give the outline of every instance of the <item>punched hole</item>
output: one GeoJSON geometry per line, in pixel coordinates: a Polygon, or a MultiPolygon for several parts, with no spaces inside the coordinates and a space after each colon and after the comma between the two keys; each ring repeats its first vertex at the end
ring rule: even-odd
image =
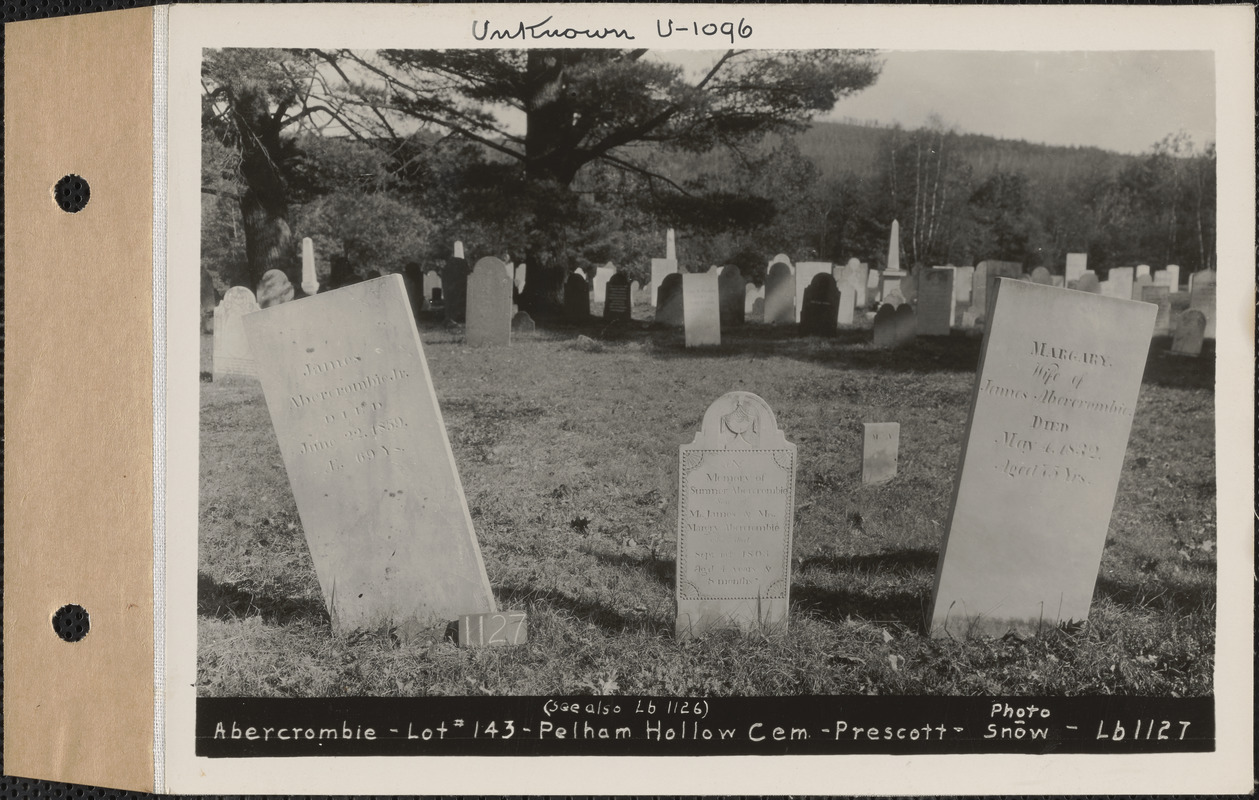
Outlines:
{"type": "Polygon", "coordinates": [[[60,608],[54,615],[52,621],[53,630],[61,639],[67,642],[77,642],[83,639],[88,633],[90,629],[89,615],[83,607],[75,604],[69,604],[60,608]]]}
{"type": "Polygon", "coordinates": [[[60,208],[67,213],[77,213],[85,207],[90,198],[90,188],[88,182],[80,176],[72,174],[65,176],[57,182],[54,188],[54,198],[60,208]]]}

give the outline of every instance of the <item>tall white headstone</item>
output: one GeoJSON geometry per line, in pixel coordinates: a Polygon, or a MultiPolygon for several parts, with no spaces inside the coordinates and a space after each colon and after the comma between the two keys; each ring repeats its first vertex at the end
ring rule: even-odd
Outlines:
{"type": "Polygon", "coordinates": [[[1068,285],[1080,278],[1087,269],[1087,253],[1067,253],[1066,258],[1065,273],[1065,279],[1068,285]]]}
{"type": "Polygon", "coordinates": [[[704,273],[683,273],[682,278],[682,300],[686,347],[721,345],[721,335],[719,295],[719,275],[713,271],[704,273]]]}
{"type": "Polygon", "coordinates": [[[675,233],[673,228],[668,228],[666,236],[666,253],[665,258],[676,263],[677,259],[675,233]]]}
{"type": "Polygon", "coordinates": [[[900,271],[900,248],[899,225],[898,220],[893,220],[891,227],[891,231],[888,249],[886,270],[891,271],[900,271]]]}
{"type": "Polygon", "coordinates": [[[457,259],[461,259],[465,258],[464,251],[464,246],[461,240],[454,242],[453,257],[457,259]]]}

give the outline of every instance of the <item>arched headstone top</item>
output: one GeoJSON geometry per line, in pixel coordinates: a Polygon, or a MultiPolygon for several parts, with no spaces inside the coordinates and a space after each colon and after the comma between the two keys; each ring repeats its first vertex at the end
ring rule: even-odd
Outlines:
{"type": "Polygon", "coordinates": [[[701,445],[713,449],[761,449],[794,448],[777,425],[776,416],[766,401],[754,393],[742,391],[733,391],[723,395],[709,406],[704,415],[700,430],[694,437],[691,446],[701,445]]]}

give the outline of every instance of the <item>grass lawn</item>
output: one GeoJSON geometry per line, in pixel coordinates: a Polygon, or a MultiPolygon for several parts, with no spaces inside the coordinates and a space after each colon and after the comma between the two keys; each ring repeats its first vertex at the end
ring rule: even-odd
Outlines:
{"type": "MultiPolygon", "coordinates": [[[[245,378],[202,383],[198,581],[198,693],[203,696],[475,695],[628,694],[676,696],[841,694],[1050,695],[1107,694],[1186,696],[1211,694],[1215,629],[1215,539],[1214,357],[1170,357],[1167,338],[1154,340],[1087,627],[1028,639],[931,640],[922,633],[981,341],[958,333],[895,352],[872,350],[868,331],[850,330],[830,341],[755,325],[724,334],[721,348],[687,352],[679,332],[641,325],[604,337],[599,327],[541,329],[506,348],[470,349],[437,322],[421,320],[422,339],[489,577],[500,607],[528,611],[529,643],[518,648],[465,651],[444,640],[442,628],[404,647],[386,630],[340,639],[331,629],[259,384],[245,378]],[[787,438],[799,447],[789,633],[768,637],[719,634],[679,643],[673,636],[678,444],[690,442],[709,403],[735,389],[754,392],[770,403],[787,438]],[[860,484],[861,422],[900,422],[899,476],[873,488],[860,484]]],[[[202,370],[209,371],[209,336],[203,338],[202,370]]]]}

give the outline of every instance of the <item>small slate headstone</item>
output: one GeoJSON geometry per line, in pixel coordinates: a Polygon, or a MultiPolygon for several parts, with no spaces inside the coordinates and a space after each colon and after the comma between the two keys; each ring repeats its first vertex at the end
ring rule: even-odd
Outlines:
{"type": "MultiPolygon", "coordinates": [[[[466,311],[468,268],[466,260],[461,257],[452,257],[446,264],[441,275],[444,307],[447,319],[453,322],[463,324],[466,319],[466,311]]],[[[459,252],[463,252],[461,243],[457,243],[459,252]]]]}
{"type": "Polygon", "coordinates": [[[1076,290],[1089,293],[1097,294],[1101,294],[1100,283],[1095,273],[1091,271],[1085,271],[1077,281],[1076,290]]]}
{"type": "Polygon", "coordinates": [[[617,272],[606,281],[603,318],[606,322],[619,321],[630,321],[632,317],[631,288],[627,276],[622,272],[617,272]]]}
{"type": "Polygon", "coordinates": [[[245,334],[242,319],[247,314],[258,311],[259,307],[252,292],[246,287],[236,286],[228,289],[213,314],[212,365],[212,377],[214,381],[226,375],[256,376],[258,368],[245,334]]]}
{"type": "Polygon", "coordinates": [[[772,325],[783,324],[793,324],[796,320],[795,307],[795,278],[790,266],[782,262],[776,262],[770,268],[767,274],[765,285],[764,323],[772,325]]]}
{"type": "Polygon", "coordinates": [[[753,302],[752,310],[751,313],[756,316],[764,319],[764,297],[757,297],[753,302]]]}
{"type": "Polygon", "coordinates": [[[494,257],[484,257],[477,262],[468,281],[468,293],[465,340],[469,346],[506,346],[510,344],[513,284],[506,271],[504,262],[494,257]]]}
{"type": "Polygon", "coordinates": [[[896,308],[888,304],[882,304],[875,315],[873,323],[873,346],[877,348],[892,348],[898,345],[897,332],[896,308]]]}
{"type": "Polygon", "coordinates": [[[295,295],[295,291],[288,277],[281,270],[273,269],[264,273],[258,288],[258,306],[264,309],[272,306],[291,301],[295,295]]]}
{"type": "Polygon", "coordinates": [[[518,311],[513,316],[511,320],[511,328],[514,333],[532,333],[536,331],[536,326],[530,315],[526,312],[522,311],[518,311]]]}
{"type": "Polygon", "coordinates": [[[720,307],[720,322],[722,329],[728,329],[744,324],[745,318],[746,283],[738,267],[731,265],[721,269],[718,274],[718,284],[720,307]]]}
{"type": "Polygon", "coordinates": [[[930,626],[932,635],[964,638],[977,633],[1000,636],[1012,630],[1027,633],[1087,619],[1146,361],[1156,309],[1147,304],[1055,289],[1028,282],[1005,280],[998,285],[983,344],[947,528],[937,568],[930,626]]]}
{"type": "Polygon", "coordinates": [[[1177,319],[1171,351],[1177,354],[1197,356],[1201,354],[1206,326],[1206,317],[1200,310],[1191,308],[1181,313],[1177,319]]]}
{"type": "Polygon", "coordinates": [[[575,271],[569,275],[564,288],[564,307],[565,317],[572,322],[583,323],[589,320],[590,312],[590,295],[588,283],[580,271],[575,271]]]}
{"type": "Polygon", "coordinates": [[[912,344],[915,340],[917,335],[917,328],[916,315],[913,307],[908,304],[903,304],[896,308],[894,312],[896,347],[912,344]]]}
{"type": "Polygon", "coordinates": [[[804,292],[800,326],[800,333],[806,335],[833,336],[836,332],[840,295],[833,279],[829,271],[814,273],[810,283],[804,292]]]}
{"type": "Polygon", "coordinates": [[[788,620],[796,458],[796,447],[779,431],[773,412],[763,399],[751,393],[736,391],[722,396],[706,410],[701,429],[690,444],[680,446],[679,514],[677,555],[677,638],[685,639],[712,629],[785,630],[788,620]]]}
{"type": "Polygon", "coordinates": [[[675,272],[665,276],[660,286],[657,302],[655,322],[674,327],[680,327],[684,325],[683,303],[683,293],[682,289],[683,275],[675,272]]]}
{"type": "Polygon", "coordinates": [[[899,422],[863,423],[863,440],[862,483],[868,485],[886,482],[896,476],[898,463],[899,431],[899,422]]]}
{"type": "Polygon", "coordinates": [[[1052,279],[1048,269],[1042,266],[1034,268],[1030,276],[1032,282],[1043,285],[1052,285],[1052,279]]]}
{"type": "Polygon", "coordinates": [[[392,275],[248,315],[244,324],[259,367],[264,394],[333,629],[340,635],[395,626],[400,633],[454,619],[461,614],[495,611],[494,601],[401,276],[392,275]]]}
{"type": "Polygon", "coordinates": [[[953,323],[956,299],[953,284],[955,273],[953,268],[941,267],[923,271],[919,277],[918,324],[918,332],[923,335],[934,336],[949,336],[953,323]]]}
{"type": "Polygon", "coordinates": [[[829,262],[802,261],[796,264],[795,273],[795,299],[796,317],[794,321],[798,323],[802,321],[803,316],[804,296],[806,290],[812,283],[814,276],[824,273],[830,276],[833,265],[829,262]]]}
{"type": "Polygon", "coordinates": [[[720,345],[721,338],[719,283],[718,275],[712,272],[705,273],[689,273],[681,275],[682,281],[682,304],[686,347],[709,346],[720,345]]]}
{"type": "Polygon", "coordinates": [[[764,296],[764,286],[757,286],[750,281],[745,284],[745,291],[744,306],[745,318],[753,313],[756,300],[759,298],[763,300],[764,296]]]}

